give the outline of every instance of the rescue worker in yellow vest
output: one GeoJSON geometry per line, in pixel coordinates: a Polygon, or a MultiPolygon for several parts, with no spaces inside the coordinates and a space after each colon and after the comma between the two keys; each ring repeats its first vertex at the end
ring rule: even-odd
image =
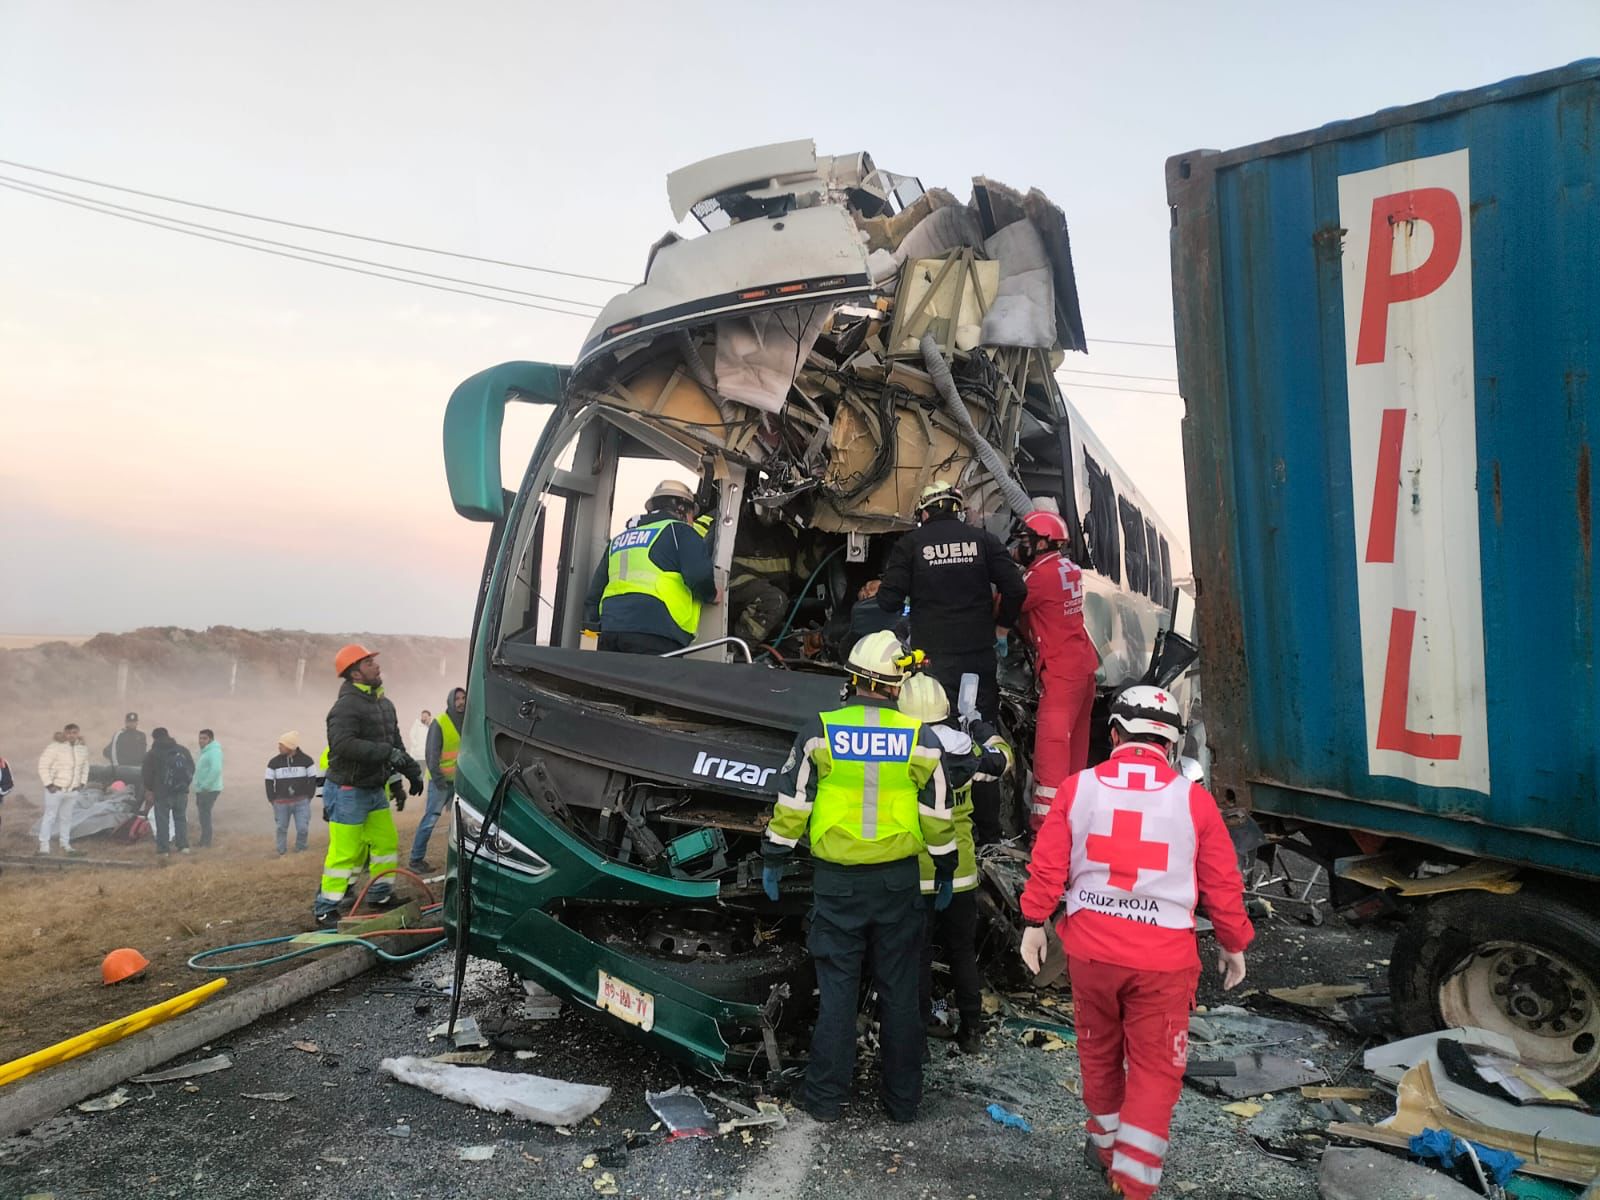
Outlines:
{"type": "Polygon", "coordinates": [[[850,1093],[855,1061],[860,977],[869,963],[878,990],[883,1102],[893,1121],[914,1121],[921,1100],[924,1027],[918,1005],[918,975],[925,922],[917,857],[926,849],[934,865],[936,911],[950,904],[957,859],[950,795],[941,761],[941,744],[932,731],[894,707],[908,657],[893,634],[885,631],[862,638],[848,656],[855,694],[843,708],[819,714],[798,737],[779,780],[779,796],[763,842],[763,886],[770,900],[779,900],[782,871],[802,838],[809,838],[813,899],[808,945],[815,963],[820,1003],[802,1095],[803,1109],[819,1122],[837,1121],[850,1093]]]}
{"type": "Polygon", "coordinates": [[[328,765],[324,785],[324,808],[331,813],[329,846],[313,913],[318,927],[334,927],[352,879],[365,860],[373,876],[366,898],[378,907],[393,901],[391,878],[398,860],[398,838],[389,804],[392,795],[398,808],[404,808],[407,785],[395,781],[395,774],[405,777],[412,797],[423,793],[423,768],[405,750],[393,704],[384,694],[377,653],[354,643],[339,649],[334,667],[343,680],[337,699],[327,715],[328,765]]]}
{"type": "Polygon", "coordinates": [[[598,650],[658,655],[690,645],[698,627],[702,605],[718,600],[709,542],[695,525],[696,505],[694,494],[686,484],[671,479],[660,481],[647,503],[646,512],[610,541],[607,555],[597,566],[585,602],[585,628],[599,632],[598,650]]]}
{"type": "Polygon", "coordinates": [[[451,692],[446,705],[430,725],[425,742],[425,764],[429,781],[425,812],[414,836],[408,864],[410,871],[419,874],[431,873],[436,869],[425,857],[429,841],[442,811],[454,795],[454,785],[460,742],[460,725],[465,711],[467,695],[464,688],[457,687],[451,692]]]}
{"type": "MultiPolygon", "coordinates": [[[[966,728],[948,722],[951,707],[941,683],[928,673],[918,673],[904,681],[898,703],[900,712],[919,721],[939,739],[941,759],[954,799],[952,809],[957,845],[953,898],[947,908],[931,915],[924,944],[920,980],[921,1013],[932,1033],[932,969],[936,947],[941,947],[952,978],[956,1011],[959,1017],[957,1044],[962,1053],[977,1053],[982,1043],[982,979],[977,960],[977,888],[979,880],[974,841],[972,784],[999,780],[1013,766],[1013,751],[992,726],[978,719],[965,722],[966,728]]],[[[920,856],[922,891],[926,897],[936,894],[936,864],[926,852],[920,856]]]]}

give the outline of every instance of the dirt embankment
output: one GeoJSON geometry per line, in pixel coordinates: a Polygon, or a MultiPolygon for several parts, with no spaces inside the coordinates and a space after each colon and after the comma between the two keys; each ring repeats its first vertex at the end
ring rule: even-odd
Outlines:
{"type": "Polygon", "coordinates": [[[53,732],[69,721],[81,725],[94,763],[103,761],[102,752],[129,710],[139,712],[142,730],[164,726],[193,751],[199,728],[213,728],[225,751],[227,789],[249,789],[254,797],[267,759],[273,755],[278,734],[297,729],[309,754],[322,749],[325,715],[338,685],[332,670],[333,655],[344,643],[357,640],[381,652],[386,690],[397,706],[403,735],[422,708],[437,712],[449,688],[464,681],[468,645],[465,640],[362,633],[327,635],[288,630],[247,630],[215,625],[203,631],[157,626],[122,634],[100,634],[76,645],[58,641],[0,652],[0,753],[12,763],[20,794],[6,805],[13,817],[37,794],[36,760],[53,732]]]}

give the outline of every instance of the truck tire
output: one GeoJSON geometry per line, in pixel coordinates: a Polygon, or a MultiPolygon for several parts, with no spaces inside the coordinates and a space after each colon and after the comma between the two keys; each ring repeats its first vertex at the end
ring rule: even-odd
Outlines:
{"type": "Polygon", "coordinates": [[[1391,952],[1390,987],[1396,1020],[1407,1035],[1453,1026],[1473,1025],[1512,1037],[1526,1061],[1586,1097],[1600,1097],[1600,915],[1542,890],[1528,888],[1509,896],[1471,890],[1449,894],[1413,911],[1391,952]]]}

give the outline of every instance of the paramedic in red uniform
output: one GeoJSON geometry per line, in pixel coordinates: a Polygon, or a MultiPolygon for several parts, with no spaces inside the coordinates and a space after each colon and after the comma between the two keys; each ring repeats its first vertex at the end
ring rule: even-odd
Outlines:
{"type": "Polygon", "coordinates": [[[1220,944],[1218,967],[1226,990],[1245,979],[1244,950],[1253,937],[1231,840],[1212,795],[1176,771],[1171,758],[1182,731],[1177,705],[1164,689],[1140,684],[1123,690],[1112,706],[1110,759],[1065,781],[1037,837],[1020,907],[1028,924],[1021,946],[1024,963],[1037,974],[1047,946],[1044,926],[1064,900],[1066,913],[1058,928],[1068,957],[1089,1133],[1084,1152],[1122,1194],[1140,1200],[1153,1196],[1162,1176],[1172,1110],[1179,1096],[1186,1063],[1188,1020],[1201,967],[1195,933],[1195,904],[1204,906],[1220,944]]]}
{"type": "Polygon", "coordinates": [[[1069,535],[1065,521],[1056,513],[1038,510],[1026,514],[1019,555],[1027,568],[1025,575],[1027,591],[1019,625],[1034,647],[1040,687],[1033,761],[1035,787],[1031,802],[1031,827],[1037,832],[1056,797],[1061,783],[1087,766],[1091,715],[1094,703],[1099,654],[1086,629],[1083,616],[1084,592],[1081,568],[1060,552],[1069,535]]]}

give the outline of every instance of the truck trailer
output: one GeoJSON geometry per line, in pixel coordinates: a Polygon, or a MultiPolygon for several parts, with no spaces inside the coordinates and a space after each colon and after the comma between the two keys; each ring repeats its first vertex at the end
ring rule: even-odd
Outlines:
{"type": "Polygon", "coordinates": [[[1332,870],[1334,900],[1355,910],[1398,909],[1406,921],[1389,963],[1394,1012],[1408,1032],[1471,1024],[1513,1037],[1525,1058],[1570,1087],[1600,1091],[1600,738],[1596,737],[1593,439],[1600,417],[1600,60],[1592,60],[1234,150],[1180,153],[1167,161],[1175,322],[1196,598],[1214,791],[1235,821],[1306,849],[1332,870]]]}

